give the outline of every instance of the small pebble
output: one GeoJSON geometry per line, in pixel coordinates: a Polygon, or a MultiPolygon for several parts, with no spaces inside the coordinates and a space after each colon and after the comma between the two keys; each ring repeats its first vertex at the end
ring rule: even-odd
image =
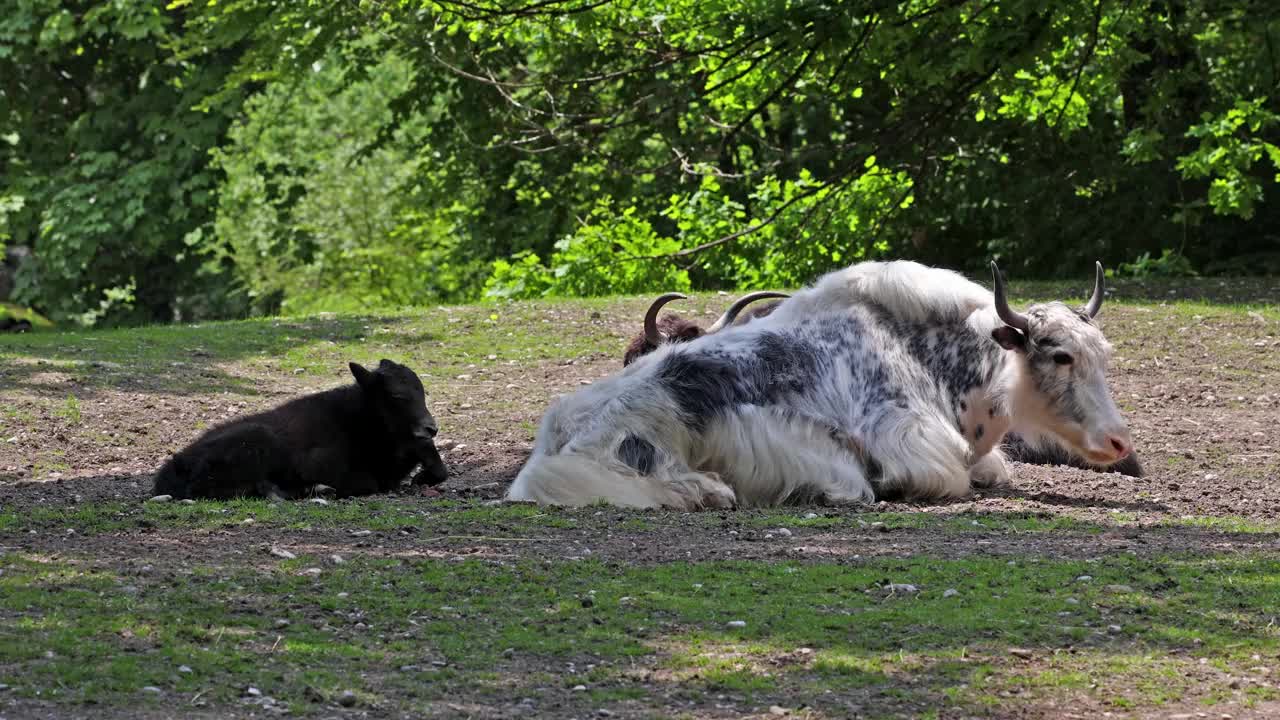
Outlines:
{"type": "Polygon", "coordinates": [[[338,565],[344,564],[345,560],[342,556],[337,554],[329,555],[329,560],[331,564],[338,565]]]}
{"type": "Polygon", "coordinates": [[[953,588],[949,588],[944,591],[943,596],[945,598],[953,597],[959,595],[959,591],[953,588]]]}
{"type": "Polygon", "coordinates": [[[188,505],[192,505],[196,504],[196,500],[188,498],[180,501],[181,504],[188,505]]]}
{"type": "Polygon", "coordinates": [[[356,705],[357,699],[355,693],[349,690],[347,690],[342,692],[338,699],[338,702],[341,706],[349,708],[356,705]]]}
{"type": "Polygon", "coordinates": [[[269,550],[269,553],[273,556],[288,560],[296,559],[296,555],[288,550],[272,546],[269,550]]]}
{"type": "Polygon", "coordinates": [[[250,686],[246,689],[245,694],[251,697],[262,697],[262,691],[255,687],[250,686]]]}
{"type": "Polygon", "coordinates": [[[147,500],[147,502],[156,503],[162,503],[169,502],[173,500],[173,496],[169,494],[161,494],[153,496],[147,500]]]}
{"type": "Polygon", "coordinates": [[[1014,656],[1024,659],[1029,659],[1033,657],[1033,653],[1029,649],[1015,648],[1010,648],[1009,653],[1014,656]]]}
{"type": "Polygon", "coordinates": [[[1127,594],[1135,592],[1131,586],[1123,584],[1105,585],[1105,591],[1116,594],[1127,594]]]}
{"type": "Polygon", "coordinates": [[[1088,582],[1092,580],[1092,576],[1088,575],[1082,575],[1078,577],[1077,576],[1076,581],[1079,582],[1088,582]]]}
{"type": "Polygon", "coordinates": [[[1123,630],[1122,626],[1113,624],[1108,626],[1107,630],[1111,634],[1119,634],[1123,630]]]}
{"type": "Polygon", "coordinates": [[[184,665],[178,667],[178,672],[182,674],[191,674],[193,671],[191,667],[184,665]]]}
{"type": "Polygon", "coordinates": [[[891,583],[885,587],[890,593],[914,593],[918,592],[918,588],[912,584],[906,583],[891,583]]]}
{"type": "Polygon", "coordinates": [[[739,620],[734,620],[726,622],[726,626],[730,628],[745,628],[747,624],[745,621],[739,620]]]}
{"type": "Polygon", "coordinates": [[[773,531],[778,535],[785,537],[789,537],[793,534],[791,530],[786,528],[779,528],[773,531]]]}
{"type": "Polygon", "coordinates": [[[582,692],[587,690],[586,685],[575,685],[572,689],[572,691],[577,692],[582,692]]]}
{"type": "Polygon", "coordinates": [[[818,513],[810,512],[804,515],[805,520],[806,519],[815,519],[819,517],[818,513]]]}
{"type": "Polygon", "coordinates": [[[141,688],[143,692],[151,693],[155,694],[159,694],[163,692],[159,687],[151,686],[145,686],[141,688]]]}

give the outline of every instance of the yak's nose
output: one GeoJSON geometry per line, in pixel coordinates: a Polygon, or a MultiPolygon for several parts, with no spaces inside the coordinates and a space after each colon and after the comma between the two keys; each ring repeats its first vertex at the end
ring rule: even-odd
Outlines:
{"type": "Polygon", "coordinates": [[[1112,435],[1107,438],[1110,448],[1115,452],[1116,460],[1120,460],[1129,455],[1132,451],[1132,445],[1130,440],[1126,437],[1112,435]]]}

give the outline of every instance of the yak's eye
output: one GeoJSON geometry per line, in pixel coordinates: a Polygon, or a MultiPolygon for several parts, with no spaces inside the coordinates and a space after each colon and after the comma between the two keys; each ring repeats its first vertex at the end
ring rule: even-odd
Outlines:
{"type": "Polygon", "coordinates": [[[1058,352],[1053,355],[1054,362],[1059,365],[1068,365],[1072,364],[1073,360],[1072,356],[1068,353],[1058,352]]]}

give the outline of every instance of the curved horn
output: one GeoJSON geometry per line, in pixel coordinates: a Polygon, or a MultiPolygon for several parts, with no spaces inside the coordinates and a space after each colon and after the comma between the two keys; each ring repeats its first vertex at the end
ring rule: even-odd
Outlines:
{"type": "Polygon", "coordinates": [[[743,296],[734,302],[716,322],[707,329],[706,334],[711,334],[719,331],[733,323],[738,315],[745,307],[753,302],[764,299],[780,298],[785,299],[791,296],[787,294],[775,291],[757,291],[743,296]]]}
{"type": "Polygon", "coordinates": [[[670,301],[678,299],[687,299],[685,295],[673,292],[664,294],[655,299],[645,314],[643,324],[645,341],[655,346],[661,345],[663,341],[657,329],[656,321],[659,310],[670,301]]]}
{"type": "Polygon", "coordinates": [[[1096,274],[1095,287],[1091,298],[1084,308],[1084,312],[1091,318],[1098,314],[1104,298],[1104,269],[1100,262],[1096,262],[1096,274]]]}
{"type": "Polygon", "coordinates": [[[1028,319],[1023,315],[1013,310],[1009,307],[1005,291],[1003,277],[996,263],[992,260],[991,267],[993,272],[995,304],[999,318],[1007,325],[1026,333],[1029,326],[1028,319]]]}

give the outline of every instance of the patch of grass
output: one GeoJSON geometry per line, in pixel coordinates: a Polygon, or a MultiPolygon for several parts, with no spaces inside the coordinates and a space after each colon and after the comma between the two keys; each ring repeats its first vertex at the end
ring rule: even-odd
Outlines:
{"type": "Polygon", "coordinates": [[[82,417],[80,403],[74,395],[68,395],[66,399],[61,406],[55,413],[71,424],[79,424],[82,417]]]}
{"type": "Polygon", "coordinates": [[[1163,518],[1157,525],[1161,527],[1178,527],[1201,528],[1218,532],[1243,534],[1260,533],[1280,533],[1280,522],[1246,518],[1235,516],[1183,516],[1176,518],[1163,518]]]}
{"type": "Polygon", "coordinates": [[[1037,532],[1083,532],[1096,534],[1104,531],[1104,527],[1067,516],[1044,513],[1000,512],[961,513],[897,512],[837,513],[822,515],[812,511],[782,508],[752,512],[743,523],[756,528],[787,527],[876,530],[933,529],[957,532],[1012,533],[1037,532]]]}
{"type": "MultiPolygon", "coordinates": [[[[407,530],[435,534],[453,534],[495,530],[507,533],[535,533],[539,530],[575,528],[586,511],[517,504],[486,505],[477,501],[439,501],[415,504],[391,497],[330,501],[322,505],[306,501],[276,502],[260,499],[158,503],[105,502],[68,507],[33,507],[21,511],[0,509],[0,531],[17,532],[73,529],[82,534],[99,534],[142,526],[166,529],[219,529],[251,524],[257,527],[295,530],[334,529],[385,531],[407,530]]],[[[47,466],[37,465],[38,470],[48,471],[47,466]]]]}
{"type": "Polygon", "coordinates": [[[512,697],[545,680],[544,669],[575,661],[587,671],[564,682],[591,684],[599,701],[626,701],[648,687],[626,671],[635,663],[668,669],[682,686],[742,694],[763,701],[795,689],[879,687],[904,701],[949,698],[951,703],[982,705],[982,696],[1007,687],[1049,693],[1077,688],[1083,676],[1126,686],[1123,702],[1147,705],[1172,697],[1170,674],[1201,656],[1235,669],[1280,650],[1272,600],[1280,594],[1280,559],[1260,557],[1134,558],[1009,565],[1001,559],[881,559],[850,565],[739,562],[628,567],[599,562],[516,562],[356,559],[335,567],[305,556],[260,573],[221,567],[182,568],[158,579],[102,571],[76,562],[9,554],[0,563],[0,678],[16,696],[71,703],[134,704],[146,685],[188,700],[198,692],[214,706],[236,702],[249,683],[303,713],[319,698],[351,689],[366,703],[391,708],[411,702],[380,679],[405,673],[422,678],[411,695],[424,703],[464,692],[512,697]],[[1010,647],[1026,648],[1053,661],[1029,674],[1007,654],[1010,647]],[[886,580],[917,585],[918,593],[887,594],[879,588],[886,580]],[[1122,582],[1134,591],[1117,595],[1106,588],[1122,582]],[[1053,653],[1068,646],[1076,652],[1067,659],[1053,653]]]}

